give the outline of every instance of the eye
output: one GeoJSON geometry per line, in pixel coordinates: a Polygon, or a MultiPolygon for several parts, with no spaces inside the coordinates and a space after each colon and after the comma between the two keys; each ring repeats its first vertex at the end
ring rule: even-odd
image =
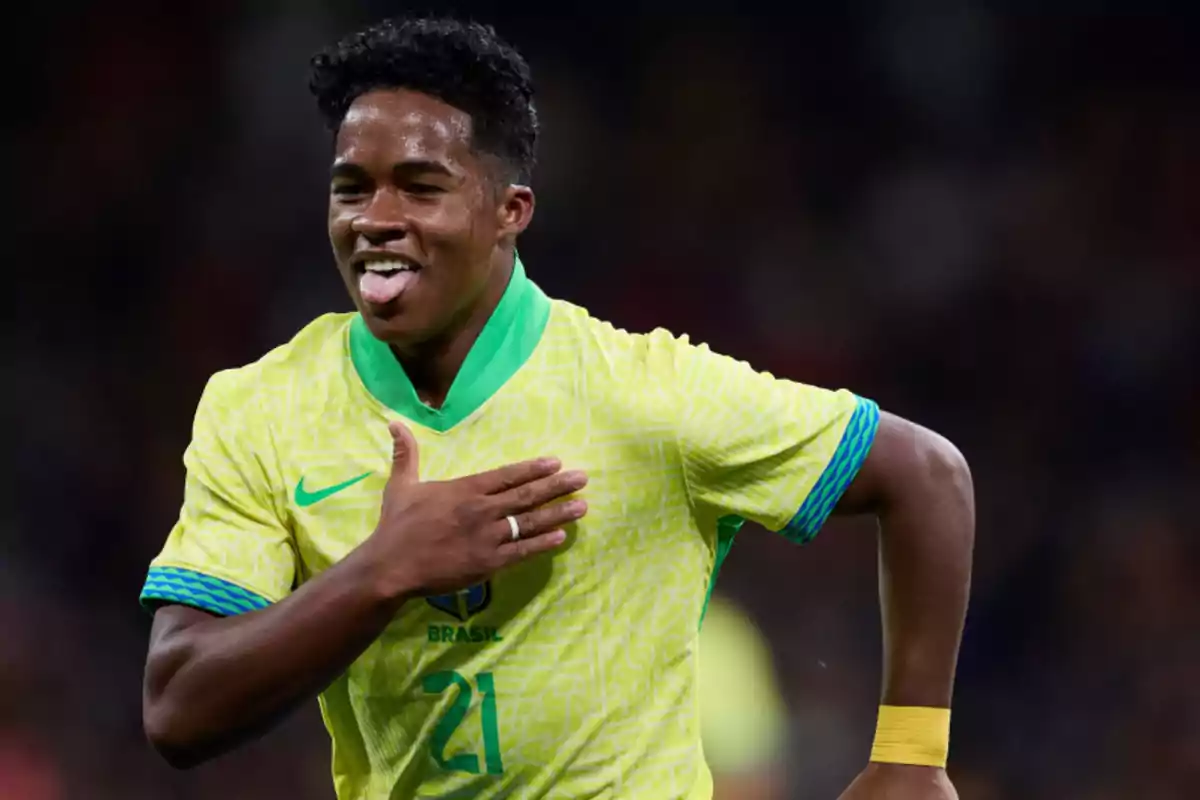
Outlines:
{"type": "Polygon", "coordinates": [[[364,195],[367,191],[367,187],[362,183],[350,181],[338,181],[331,184],[331,193],[336,196],[342,198],[350,198],[364,195]]]}
{"type": "Polygon", "coordinates": [[[418,183],[410,183],[407,188],[408,192],[415,195],[425,196],[439,194],[445,191],[442,187],[428,183],[418,183]]]}

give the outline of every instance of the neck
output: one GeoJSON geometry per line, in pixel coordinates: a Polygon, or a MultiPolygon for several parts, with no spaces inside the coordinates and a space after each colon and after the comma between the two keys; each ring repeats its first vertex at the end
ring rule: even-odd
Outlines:
{"type": "Polygon", "coordinates": [[[393,345],[392,350],[408,376],[419,398],[430,407],[441,408],[457,375],[476,340],[497,307],[509,283],[513,270],[513,254],[503,252],[496,258],[501,263],[493,263],[489,279],[477,297],[463,307],[445,332],[436,337],[402,351],[393,345]]]}

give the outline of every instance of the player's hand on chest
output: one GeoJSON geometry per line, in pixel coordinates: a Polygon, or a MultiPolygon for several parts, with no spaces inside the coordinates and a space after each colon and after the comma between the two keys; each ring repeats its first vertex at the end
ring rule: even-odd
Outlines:
{"type": "Polygon", "coordinates": [[[304,476],[297,485],[294,500],[298,539],[314,552],[308,555],[328,563],[312,565],[319,569],[345,556],[366,559],[382,593],[401,602],[408,597],[447,594],[483,583],[498,570],[561,546],[566,537],[563,527],[582,518],[587,512],[586,501],[572,496],[588,483],[583,471],[567,469],[554,457],[537,458],[445,480],[422,480],[420,445],[406,426],[396,421],[390,425],[393,440],[389,474],[379,495],[369,489],[380,477],[366,470],[331,482],[309,483],[304,476]],[[372,502],[378,505],[373,526],[369,509],[372,502]],[[360,526],[358,531],[342,529],[338,526],[360,526]]]}

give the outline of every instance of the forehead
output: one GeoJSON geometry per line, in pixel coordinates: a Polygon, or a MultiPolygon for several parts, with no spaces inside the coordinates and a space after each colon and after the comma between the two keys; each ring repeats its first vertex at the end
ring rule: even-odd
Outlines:
{"type": "Polygon", "coordinates": [[[360,95],[350,106],[336,136],[335,161],[361,163],[380,158],[392,163],[410,160],[435,160],[468,168],[473,162],[470,145],[471,137],[471,119],[467,113],[428,95],[404,89],[379,89],[360,95]]]}

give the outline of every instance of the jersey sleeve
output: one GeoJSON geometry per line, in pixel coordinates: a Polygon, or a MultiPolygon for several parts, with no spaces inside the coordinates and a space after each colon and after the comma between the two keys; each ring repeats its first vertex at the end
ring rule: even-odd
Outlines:
{"type": "Polygon", "coordinates": [[[280,485],[274,474],[274,455],[270,447],[271,439],[253,389],[253,380],[232,371],[215,374],[205,389],[195,415],[192,439],[184,454],[186,473],[183,506],[160,554],[152,560],[139,600],[150,612],[164,604],[186,604],[224,617],[262,608],[290,593],[296,574],[296,557],[291,535],[283,520],[282,501],[272,488],[280,485]]]}
{"type": "Polygon", "coordinates": [[[691,345],[685,337],[672,340],[670,359],[679,407],[677,430],[685,479],[694,505],[719,517],[732,516],[750,520],[801,544],[815,537],[864,462],[878,428],[879,410],[875,403],[844,389],[836,391],[776,378],[741,361],[711,352],[706,345],[691,345]]]}

